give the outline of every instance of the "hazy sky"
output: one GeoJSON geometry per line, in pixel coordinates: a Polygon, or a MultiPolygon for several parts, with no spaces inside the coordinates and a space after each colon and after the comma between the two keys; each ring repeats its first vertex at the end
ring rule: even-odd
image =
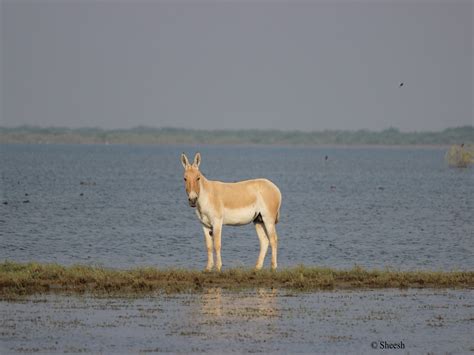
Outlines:
{"type": "Polygon", "coordinates": [[[393,126],[405,131],[420,130],[440,130],[447,127],[473,124],[473,83],[474,79],[473,36],[473,1],[309,1],[141,1],[1,0],[2,125],[11,126],[25,124],[45,126],[124,128],[141,125],[214,129],[239,128],[318,130],[329,129],[363,129],[380,130],[393,126]]]}

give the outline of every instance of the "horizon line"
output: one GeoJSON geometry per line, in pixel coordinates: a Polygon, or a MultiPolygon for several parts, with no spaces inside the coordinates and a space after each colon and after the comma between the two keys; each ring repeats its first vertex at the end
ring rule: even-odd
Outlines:
{"type": "Polygon", "coordinates": [[[38,125],[25,124],[13,126],[5,125],[0,125],[0,130],[31,129],[45,130],[49,129],[77,131],[86,130],[111,131],[123,131],[146,130],[178,130],[200,132],[234,132],[245,131],[249,132],[253,131],[268,132],[318,133],[329,132],[361,132],[380,133],[389,131],[396,132],[403,134],[418,133],[439,133],[455,129],[470,129],[474,128],[474,125],[451,126],[440,130],[421,130],[403,131],[396,127],[392,126],[384,129],[374,130],[366,128],[352,129],[325,129],[315,130],[289,129],[289,130],[270,128],[216,128],[212,129],[196,128],[189,128],[173,126],[164,126],[160,127],[156,126],[142,125],[132,126],[128,128],[106,128],[98,126],[90,126],[74,127],[50,125],[38,125]]]}

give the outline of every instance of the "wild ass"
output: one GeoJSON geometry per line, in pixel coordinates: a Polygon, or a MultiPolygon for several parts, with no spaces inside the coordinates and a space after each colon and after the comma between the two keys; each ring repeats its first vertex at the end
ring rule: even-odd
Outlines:
{"type": "Polygon", "coordinates": [[[190,164],[184,152],[181,156],[181,161],[184,168],[184,179],[189,205],[196,209],[196,213],[203,227],[208,256],[206,271],[210,271],[214,267],[213,244],[216,254],[216,268],[219,272],[222,266],[221,255],[221,237],[222,225],[244,225],[253,222],[260,242],[260,251],[255,267],[258,271],[262,267],[269,243],[272,249],[272,269],[277,269],[277,248],[278,240],[275,225],[278,221],[281,202],[281,193],[277,186],[267,179],[256,179],[230,183],[208,180],[199,170],[201,159],[200,153],[196,153],[193,164],[190,164]]]}

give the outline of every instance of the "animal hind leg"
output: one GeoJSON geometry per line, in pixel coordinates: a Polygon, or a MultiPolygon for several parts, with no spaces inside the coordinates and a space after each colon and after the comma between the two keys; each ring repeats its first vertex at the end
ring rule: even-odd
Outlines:
{"type": "Polygon", "coordinates": [[[272,248],[272,255],[271,266],[274,271],[277,267],[277,257],[278,241],[278,237],[276,232],[275,223],[275,219],[269,219],[264,217],[263,219],[266,232],[267,233],[271,248],[272,248]]]}
{"type": "Polygon", "coordinates": [[[263,223],[260,223],[256,222],[255,225],[256,230],[260,243],[260,251],[255,268],[256,270],[260,270],[263,266],[264,261],[267,251],[269,244],[269,242],[263,223]]]}

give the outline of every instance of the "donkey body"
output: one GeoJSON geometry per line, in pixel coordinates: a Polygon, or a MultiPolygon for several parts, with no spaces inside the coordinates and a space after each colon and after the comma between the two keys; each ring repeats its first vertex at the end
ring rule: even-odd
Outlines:
{"type": "Polygon", "coordinates": [[[261,270],[269,244],[272,249],[272,270],[277,268],[277,248],[278,240],[275,225],[278,221],[281,202],[281,194],[277,186],[268,179],[256,179],[230,183],[209,180],[205,178],[199,170],[201,158],[199,152],[195,156],[194,161],[191,165],[183,152],[181,159],[184,169],[184,179],[189,205],[196,209],[196,213],[203,227],[208,255],[208,260],[206,270],[210,271],[214,266],[214,260],[213,249],[215,249],[216,257],[216,268],[219,272],[222,266],[221,255],[221,234],[223,225],[244,225],[253,222],[260,242],[260,251],[255,268],[261,270]]]}

